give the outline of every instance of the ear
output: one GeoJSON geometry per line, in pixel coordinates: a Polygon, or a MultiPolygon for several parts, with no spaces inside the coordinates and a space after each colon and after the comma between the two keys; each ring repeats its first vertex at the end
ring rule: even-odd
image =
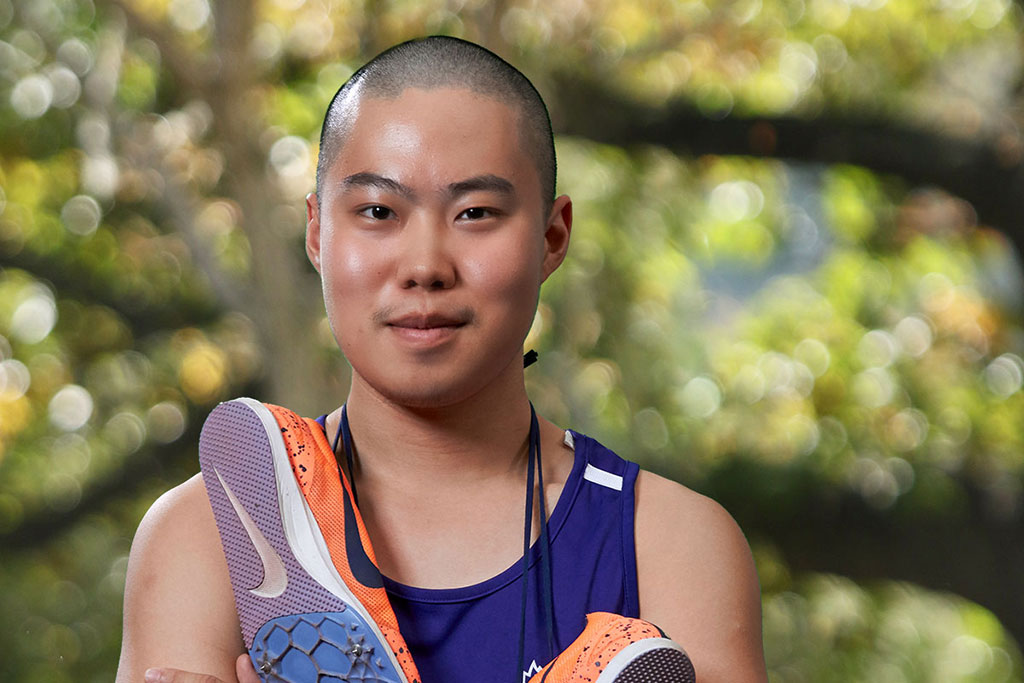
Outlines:
{"type": "Polygon", "coordinates": [[[544,258],[542,270],[542,282],[546,280],[561,264],[565,257],[568,249],[572,224],[572,203],[570,197],[566,195],[562,195],[555,199],[548,217],[545,235],[545,243],[544,258]]]}
{"type": "Polygon", "coordinates": [[[305,242],[307,256],[318,273],[321,272],[321,261],[320,257],[321,241],[321,236],[319,210],[318,198],[315,192],[311,192],[305,198],[307,222],[305,242]]]}

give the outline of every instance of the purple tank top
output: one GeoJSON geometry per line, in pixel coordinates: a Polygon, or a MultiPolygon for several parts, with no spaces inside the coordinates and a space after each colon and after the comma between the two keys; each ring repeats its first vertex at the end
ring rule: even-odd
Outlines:
{"type": "MultiPolygon", "coordinates": [[[[585,435],[570,432],[575,448],[574,465],[548,523],[557,649],[566,648],[582,632],[587,612],[606,611],[630,617],[639,616],[634,538],[634,484],[639,468],[585,435]]],[[[424,683],[478,683],[483,680],[510,683],[518,662],[522,591],[522,559],[498,575],[475,585],[453,589],[426,589],[407,586],[384,577],[385,585],[400,626],[424,683]]],[[[549,651],[541,594],[539,548],[536,542],[531,549],[526,637],[524,682],[558,653],[549,651]]]]}

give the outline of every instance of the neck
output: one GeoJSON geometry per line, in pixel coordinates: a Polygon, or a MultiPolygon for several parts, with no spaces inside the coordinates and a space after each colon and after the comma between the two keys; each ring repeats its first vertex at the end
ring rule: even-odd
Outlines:
{"type": "MultiPolygon", "coordinates": [[[[527,455],[527,441],[530,425],[530,408],[523,381],[522,366],[511,365],[488,386],[462,401],[439,408],[410,407],[388,400],[355,373],[347,402],[347,414],[358,461],[354,476],[371,486],[385,481],[390,486],[422,486],[423,481],[442,482],[457,486],[487,478],[506,476],[521,478],[527,455]]],[[[333,414],[335,426],[338,418],[333,414]]]]}

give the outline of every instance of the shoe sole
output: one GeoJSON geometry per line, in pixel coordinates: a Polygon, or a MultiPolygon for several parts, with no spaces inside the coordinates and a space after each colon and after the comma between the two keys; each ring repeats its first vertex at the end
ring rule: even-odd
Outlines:
{"type": "Polygon", "coordinates": [[[220,404],[209,416],[200,435],[200,460],[205,483],[228,562],[243,638],[257,671],[265,680],[280,681],[340,680],[406,683],[406,678],[375,621],[341,579],[331,561],[324,538],[295,480],[277,421],[261,402],[243,398],[220,404]]]}
{"type": "Polygon", "coordinates": [[[695,683],[695,674],[691,661],[681,646],[666,638],[647,638],[630,644],[615,656],[598,677],[595,683],[695,683]]]}

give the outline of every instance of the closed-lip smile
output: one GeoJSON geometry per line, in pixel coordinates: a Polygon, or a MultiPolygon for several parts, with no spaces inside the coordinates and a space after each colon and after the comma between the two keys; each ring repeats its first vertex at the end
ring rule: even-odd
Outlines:
{"type": "Polygon", "coordinates": [[[414,312],[387,318],[384,324],[402,344],[418,350],[426,350],[445,345],[456,338],[460,331],[472,318],[471,313],[414,312]]]}
{"type": "Polygon", "coordinates": [[[439,313],[411,313],[388,319],[386,325],[399,328],[417,330],[426,330],[440,328],[449,328],[460,327],[466,323],[465,319],[439,313]]]}

